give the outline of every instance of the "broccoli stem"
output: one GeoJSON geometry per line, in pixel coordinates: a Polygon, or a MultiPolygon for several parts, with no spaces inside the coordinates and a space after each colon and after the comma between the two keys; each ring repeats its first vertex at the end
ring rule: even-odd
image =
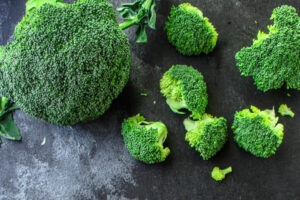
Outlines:
{"type": "Polygon", "coordinates": [[[225,174],[231,173],[232,171],[232,167],[231,166],[225,169],[220,170],[225,174]]]}
{"type": "Polygon", "coordinates": [[[186,118],[183,123],[186,130],[189,131],[195,129],[197,126],[195,122],[195,121],[192,120],[188,118],[186,118]]]}
{"type": "Polygon", "coordinates": [[[170,108],[174,113],[181,114],[185,114],[185,112],[180,112],[179,110],[183,109],[187,109],[187,105],[186,105],[185,101],[183,101],[179,102],[169,98],[167,98],[166,102],[170,107],[170,108]]]}
{"type": "Polygon", "coordinates": [[[120,24],[119,23],[119,27],[123,30],[124,30],[134,25],[139,24],[142,19],[144,18],[145,14],[146,13],[150,10],[152,3],[153,0],[146,0],[142,5],[140,10],[138,11],[137,15],[136,15],[129,20],[124,22],[120,24]]]}

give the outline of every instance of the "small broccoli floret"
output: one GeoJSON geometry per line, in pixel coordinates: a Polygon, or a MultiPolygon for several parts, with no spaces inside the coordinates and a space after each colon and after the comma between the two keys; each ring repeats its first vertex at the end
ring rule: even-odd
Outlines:
{"type": "Polygon", "coordinates": [[[191,117],[194,119],[200,119],[205,112],[205,109],[207,105],[208,101],[207,99],[206,84],[203,77],[201,73],[190,66],[182,65],[174,65],[166,72],[164,74],[160,82],[161,93],[167,98],[166,102],[170,107],[173,112],[180,114],[185,114],[179,110],[183,109],[187,109],[192,112],[191,117]]]}
{"type": "MultiPolygon", "coordinates": [[[[129,79],[130,67],[130,51],[128,38],[120,29],[113,6],[107,0],[80,0],[71,5],[58,0],[29,0],[26,4],[26,15],[16,27],[14,34],[14,41],[8,43],[5,47],[5,56],[0,69],[0,93],[14,102],[25,112],[30,115],[48,122],[63,125],[72,125],[78,122],[96,119],[104,113],[110,106],[112,102],[121,92],[129,79]]],[[[3,55],[3,47],[0,47],[0,59],[3,55]]]]}
{"type": "Polygon", "coordinates": [[[217,152],[221,150],[221,149],[227,141],[228,136],[227,132],[227,128],[226,119],[222,117],[218,118],[212,116],[208,114],[204,114],[202,120],[195,121],[188,119],[184,119],[184,125],[187,132],[185,138],[185,140],[189,142],[190,146],[196,149],[200,154],[204,160],[207,160],[214,156],[217,152]]]}
{"type": "Polygon", "coordinates": [[[275,116],[275,110],[267,110],[261,111],[257,108],[255,106],[251,106],[251,112],[248,108],[235,113],[234,120],[232,128],[234,135],[234,139],[240,147],[258,157],[267,158],[274,154],[277,149],[280,145],[282,141],[284,133],[284,126],[278,122],[278,117],[275,116]]]}
{"type": "Polygon", "coordinates": [[[285,5],[274,9],[271,19],[274,19],[274,25],[268,26],[269,32],[268,34],[259,31],[258,33],[257,40],[254,41],[252,46],[243,48],[237,53],[235,57],[240,71],[243,76],[252,76],[256,85],[259,90],[265,91],[281,88],[286,82],[287,89],[291,88],[300,90],[300,18],[297,13],[295,8],[285,5]]]}
{"type": "Polygon", "coordinates": [[[214,180],[219,181],[223,180],[225,178],[226,174],[230,173],[232,172],[232,168],[231,166],[225,169],[223,169],[223,170],[218,167],[214,167],[212,173],[211,171],[211,176],[214,180]]]}
{"type": "Polygon", "coordinates": [[[281,104],[278,110],[278,113],[282,116],[289,116],[293,118],[295,114],[294,113],[291,109],[292,108],[289,108],[286,104],[282,104],[282,106],[281,104]]]}
{"type": "Polygon", "coordinates": [[[125,145],[132,156],[138,160],[148,164],[152,164],[156,163],[163,162],[170,153],[170,149],[168,147],[164,148],[163,145],[164,142],[167,137],[167,127],[161,122],[147,122],[144,117],[139,114],[129,118],[124,121],[122,125],[122,133],[124,140],[125,145]]]}
{"type": "Polygon", "coordinates": [[[218,35],[213,25],[209,21],[208,17],[203,17],[203,13],[197,8],[188,3],[183,3],[177,7],[173,6],[172,8],[165,27],[167,34],[168,39],[171,44],[174,45],[179,52],[184,55],[198,55],[202,53],[207,54],[213,50],[215,46],[217,41],[218,35]]]}

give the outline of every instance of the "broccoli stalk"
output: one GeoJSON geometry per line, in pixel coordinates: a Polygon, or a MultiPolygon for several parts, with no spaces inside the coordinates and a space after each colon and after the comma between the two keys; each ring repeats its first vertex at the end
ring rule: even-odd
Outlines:
{"type": "Polygon", "coordinates": [[[184,100],[178,101],[175,100],[170,98],[168,98],[167,97],[166,102],[169,106],[171,110],[175,113],[180,114],[184,114],[186,113],[179,110],[183,109],[188,109],[188,107],[185,101],[184,100]]]}
{"type": "Polygon", "coordinates": [[[281,104],[278,110],[278,113],[282,116],[289,116],[293,118],[295,114],[294,113],[291,109],[292,108],[289,108],[286,104],[282,104],[282,106],[281,104]]]}
{"type": "Polygon", "coordinates": [[[155,1],[157,0],[138,0],[133,3],[127,3],[122,5],[123,7],[116,9],[123,18],[124,22],[118,25],[123,30],[124,30],[134,25],[138,25],[138,28],[136,32],[137,38],[136,42],[139,43],[146,43],[147,41],[146,26],[147,24],[151,29],[155,29],[156,20],[155,5],[155,1]]]}
{"type": "Polygon", "coordinates": [[[211,176],[214,180],[219,181],[223,180],[225,178],[226,174],[227,174],[232,172],[232,168],[230,165],[230,167],[223,169],[218,168],[220,167],[214,167],[212,173],[211,171],[211,176]]]}

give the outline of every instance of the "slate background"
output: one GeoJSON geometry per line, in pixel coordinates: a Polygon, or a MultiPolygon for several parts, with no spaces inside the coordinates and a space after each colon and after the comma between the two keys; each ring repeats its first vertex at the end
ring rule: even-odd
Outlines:
{"type": "MultiPolygon", "coordinates": [[[[45,200],[64,199],[219,199],[300,199],[300,131],[299,117],[300,113],[300,93],[296,91],[289,91],[292,97],[288,97],[285,89],[276,90],[265,93],[257,90],[251,78],[241,77],[234,59],[235,53],[244,46],[250,46],[259,29],[266,30],[273,8],[285,4],[292,5],[300,11],[300,0],[226,0],[200,0],[188,1],[202,10],[214,25],[219,33],[219,39],[215,50],[211,54],[189,57],[180,55],[168,42],[164,30],[164,25],[172,4],[177,5],[183,1],[162,0],[157,7],[158,20],[156,31],[148,30],[149,42],[145,45],[135,44],[134,28],[125,31],[130,39],[132,54],[132,71],[130,80],[124,91],[105,114],[97,120],[68,127],[61,127],[43,122],[27,115],[19,110],[14,113],[14,117],[23,137],[22,142],[14,142],[3,139],[3,144],[0,150],[0,200],[41,199],[45,200]],[[184,140],[185,131],[182,122],[186,116],[172,113],[159,91],[159,80],[163,73],[173,64],[183,64],[192,65],[203,73],[208,86],[209,102],[207,112],[217,116],[227,117],[230,128],[235,111],[255,105],[262,109],[277,107],[285,102],[297,113],[294,119],[281,117],[280,121],[285,125],[285,137],[275,156],[268,159],[257,158],[237,147],[232,138],[232,132],[229,128],[230,140],[220,152],[211,160],[205,162],[184,140]],[[147,165],[132,159],[124,146],[120,131],[122,120],[139,112],[151,120],[162,120],[167,125],[169,132],[165,145],[170,147],[172,153],[163,164],[147,165]],[[222,167],[233,166],[233,173],[219,184],[210,178],[210,172],[215,165],[222,167]],[[45,146],[40,145],[44,137],[47,138],[45,146]],[[148,93],[148,97],[140,96],[140,93],[148,93]]],[[[10,41],[15,26],[21,19],[24,14],[25,0],[0,0],[0,46],[10,41]]],[[[120,5],[122,1],[113,1],[115,8],[120,5]]]]}

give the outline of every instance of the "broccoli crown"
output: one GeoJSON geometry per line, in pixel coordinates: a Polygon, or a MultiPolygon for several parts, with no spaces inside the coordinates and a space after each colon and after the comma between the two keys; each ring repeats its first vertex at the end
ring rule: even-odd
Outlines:
{"type": "Polygon", "coordinates": [[[161,122],[147,122],[144,117],[139,114],[129,118],[124,121],[122,125],[122,133],[124,140],[124,142],[130,154],[136,159],[148,164],[152,164],[156,163],[163,162],[170,153],[170,149],[168,147],[164,148],[163,145],[164,142],[167,137],[167,127],[161,122]]]}
{"type": "Polygon", "coordinates": [[[232,128],[234,135],[234,139],[240,147],[258,157],[267,158],[274,154],[276,150],[280,145],[282,141],[284,133],[284,126],[278,122],[278,117],[276,117],[274,109],[261,111],[257,108],[255,106],[251,106],[251,112],[248,108],[241,111],[235,113],[234,120],[232,128]]]}
{"type": "Polygon", "coordinates": [[[226,119],[222,117],[218,118],[212,116],[208,114],[204,114],[203,118],[201,120],[195,121],[188,119],[184,119],[184,125],[187,132],[185,138],[186,141],[189,142],[189,145],[199,151],[203,159],[207,160],[214,156],[217,152],[221,150],[221,149],[227,141],[228,136],[227,132],[227,128],[226,119]]]}
{"type": "Polygon", "coordinates": [[[170,15],[167,22],[165,27],[167,34],[168,39],[171,44],[176,47],[179,52],[184,55],[198,55],[202,53],[206,53],[207,54],[213,50],[215,46],[217,41],[218,35],[213,25],[209,21],[208,17],[203,17],[203,13],[197,8],[188,3],[183,3],[177,7],[173,6],[171,9],[170,15]]]}
{"type": "Polygon", "coordinates": [[[294,113],[291,109],[292,108],[289,108],[286,104],[282,104],[282,106],[281,104],[278,110],[278,113],[282,116],[289,116],[293,118],[295,114],[294,113]]]}
{"type": "Polygon", "coordinates": [[[219,181],[223,180],[225,178],[226,174],[230,173],[232,172],[232,168],[231,166],[225,169],[223,169],[223,170],[218,167],[214,167],[212,173],[211,171],[211,176],[214,180],[219,181]]]}
{"type": "Polygon", "coordinates": [[[191,117],[194,119],[200,119],[205,112],[205,109],[207,105],[208,101],[207,99],[208,97],[206,89],[206,84],[202,75],[202,74],[191,66],[181,65],[174,65],[166,72],[164,74],[160,82],[161,93],[167,98],[166,102],[170,107],[173,112],[180,114],[184,114],[185,113],[178,110],[183,109],[187,109],[192,112],[191,117]]]}
{"type": "Polygon", "coordinates": [[[300,19],[295,8],[285,5],[274,9],[271,19],[274,19],[274,25],[268,26],[269,32],[268,34],[259,31],[258,33],[257,40],[254,41],[252,46],[243,48],[237,53],[235,57],[241,74],[245,76],[252,76],[258,89],[265,92],[271,89],[277,89],[282,87],[285,82],[287,87],[300,90],[300,19]]]}
{"type": "Polygon", "coordinates": [[[5,48],[5,56],[1,56],[2,52],[0,48],[0,58],[4,57],[0,71],[0,92],[18,105],[22,110],[31,115],[51,123],[62,125],[71,125],[81,121],[91,120],[100,117],[110,106],[112,100],[116,98],[123,89],[129,78],[130,66],[130,50],[127,36],[119,28],[113,6],[105,0],[81,0],[73,4],[66,4],[56,0],[47,1],[43,0],[29,0],[26,5],[27,10],[25,16],[15,29],[13,42],[9,42],[5,48]]]}

